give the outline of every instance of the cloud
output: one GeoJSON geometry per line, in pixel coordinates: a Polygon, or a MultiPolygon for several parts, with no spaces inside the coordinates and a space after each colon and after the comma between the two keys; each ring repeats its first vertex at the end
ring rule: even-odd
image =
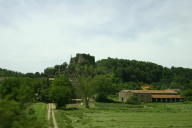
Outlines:
{"type": "Polygon", "coordinates": [[[94,1],[86,0],[58,0],[54,1],[48,0],[30,0],[26,1],[22,0],[12,0],[8,1],[4,0],[0,0],[0,67],[25,72],[32,72],[41,71],[48,66],[51,66],[62,63],[65,61],[69,61],[71,55],[75,55],[77,52],[90,53],[95,56],[97,60],[108,57],[115,57],[129,59],[135,59],[139,60],[150,61],[170,67],[171,65],[178,66],[191,67],[192,63],[190,46],[192,47],[191,41],[192,25],[191,26],[192,19],[191,8],[192,2],[189,0],[182,1],[178,0],[138,0],[137,2],[133,0],[122,0],[121,2],[117,0],[92,0],[94,1]]]}

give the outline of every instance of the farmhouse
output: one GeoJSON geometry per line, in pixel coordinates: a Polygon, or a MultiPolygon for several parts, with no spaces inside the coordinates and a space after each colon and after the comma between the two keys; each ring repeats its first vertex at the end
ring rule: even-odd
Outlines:
{"type": "Polygon", "coordinates": [[[166,90],[123,90],[119,92],[119,101],[124,102],[126,102],[129,98],[133,96],[137,96],[141,102],[180,102],[184,100],[183,97],[182,97],[178,94],[178,90],[176,89],[168,89],[166,90]]]}

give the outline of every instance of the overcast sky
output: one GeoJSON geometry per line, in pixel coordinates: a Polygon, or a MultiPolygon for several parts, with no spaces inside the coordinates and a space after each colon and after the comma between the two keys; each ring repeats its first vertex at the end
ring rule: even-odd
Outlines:
{"type": "Polygon", "coordinates": [[[192,68],[192,0],[0,0],[0,67],[23,72],[41,72],[47,67],[62,63],[65,61],[69,62],[70,57],[75,55],[77,53],[89,53],[95,56],[97,60],[109,57],[129,59],[134,59],[144,61],[149,61],[169,67],[174,66],[178,67],[179,66],[192,68]]]}

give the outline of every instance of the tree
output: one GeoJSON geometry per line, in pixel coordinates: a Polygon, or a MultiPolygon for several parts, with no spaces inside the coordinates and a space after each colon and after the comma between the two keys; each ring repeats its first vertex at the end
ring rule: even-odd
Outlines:
{"type": "Polygon", "coordinates": [[[9,70],[0,68],[0,77],[20,77],[24,75],[23,73],[22,75],[22,73],[9,70]]]}
{"type": "Polygon", "coordinates": [[[89,108],[89,103],[90,99],[94,94],[92,83],[91,81],[93,80],[89,77],[81,77],[80,79],[79,77],[80,87],[80,91],[82,96],[84,100],[85,106],[87,108],[89,108]]]}
{"type": "Polygon", "coordinates": [[[17,102],[13,101],[0,100],[0,128],[11,128],[12,126],[14,121],[17,122],[16,115],[19,114],[20,114],[19,105],[17,102]]]}
{"type": "Polygon", "coordinates": [[[48,77],[52,77],[56,75],[56,69],[53,67],[49,67],[44,70],[44,74],[48,77]]]}
{"type": "Polygon", "coordinates": [[[140,61],[123,59],[111,58],[103,59],[95,62],[95,57],[88,54],[77,54],[76,56],[71,58],[69,65],[65,63],[61,65],[56,65],[51,68],[49,68],[45,69],[45,75],[50,77],[54,77],[59,74],[64,74],[74,79],[76,79],[79,77],[94,77],[97,75],[102,75],[115,74],[114,76],[118,81],[119,82],[112,81],[113,85],[116,84],[117,86],[113,86],[113,90],[117,91],[127,86],[128,88],[133,89],[138,89],[140,85],[140,83],[149,84],[153,84],[153,87],[157,89],[178,88],[184,90],[192,89],[192,69],[177,67],[167,68],[157,64],[149,62],[140,61]],[[136,84],[131,85],[128,84],[132,82],[136,84]]]}
{"type": "Polygon", "coordinates": [[[64,76],[60,76],[56,78],[53,82],[50,89],[50,98],[55,104],[56,102],[56,107],[59,108],[64,107],[65,109],[66,105],[66,104],[70,103],[70,102],[72,98],[74,93],[73,92],[73,88],[70,81],[65,77],[64,76]]]}
{"type": "Polygon", "coordinates": [[[49,85],[48,81],[49,82],[46,78],[36,78],[31,81],[32,83],[32,87],[34,91],[35,95],[35,98],[37,101],[46,102],[50,99],[47,97],[48,92],[49,85]],[[46,100],[45,97],[46,97],[48,98],[46,100]]]}
{"type": "Polygon", "coordinates": [[[92,81],[92,85],[94,90],[96,94],[96,101],[105,102],[107,102],[108,101],[107,96],[112,93],[113,87],[112,78],[110,76],[102,75],[98,75],[94,77],[92,81]]]}
{"type": "Polygon", "coordinates": [[[0,103],[0,128],[45,128],[45,124],[44,126],[43,122],[38,121],[35,117],[34,110],[32,109],[23,109],[21,104],[18,102],[11,100],[7,100],[3,99],[3,101],[1,98],[0,103]]]}
{"type": "Polygon", "coordinates": [[[34,115],[34,110],[30,108],[32,103],[35,101],[35,98],[38,91],[36,92],[35,82],[37,81],[37,83],[40,82],[36,79],[27,78],[19,77],[8,78],[4,80],[0,86],[0,128],[44,128],[44,126],[43,122],[37,120],[35,114],[34,115]]]}
{"type": "Polygon", "coordinates": [[[1,87],[0,85],[0,98],[10,100],[14,100],[20,103],[24,104],[34,101],[35,97],[35,95],[34,91],[32,87],[32,79],[28,78],[21,78],[17,77],[15,78],[11,78],[5,79],[3,82],[1,87]]]}
{"type": "Polygon", "coordinates": [[[192,101],[192,89],[188,89],[190,90],[186,90],[182,92],[182,95],[188,100],[192,101]]]}

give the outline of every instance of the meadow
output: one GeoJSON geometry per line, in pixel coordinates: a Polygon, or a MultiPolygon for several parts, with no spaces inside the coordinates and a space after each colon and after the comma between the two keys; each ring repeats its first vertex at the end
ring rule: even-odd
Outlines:
{"type": "Polygon", "coordinates": [[[92,103],[90,109],[86,109],[82,107],[79,105],[78,107],[74,108],[70,108],[70,106],[68,110],[56,110],[56,116],[59,127],[60,128],[192,128],[192,103],[151,103],[139,105],[131,105],[120,103],[92,103]]]}

